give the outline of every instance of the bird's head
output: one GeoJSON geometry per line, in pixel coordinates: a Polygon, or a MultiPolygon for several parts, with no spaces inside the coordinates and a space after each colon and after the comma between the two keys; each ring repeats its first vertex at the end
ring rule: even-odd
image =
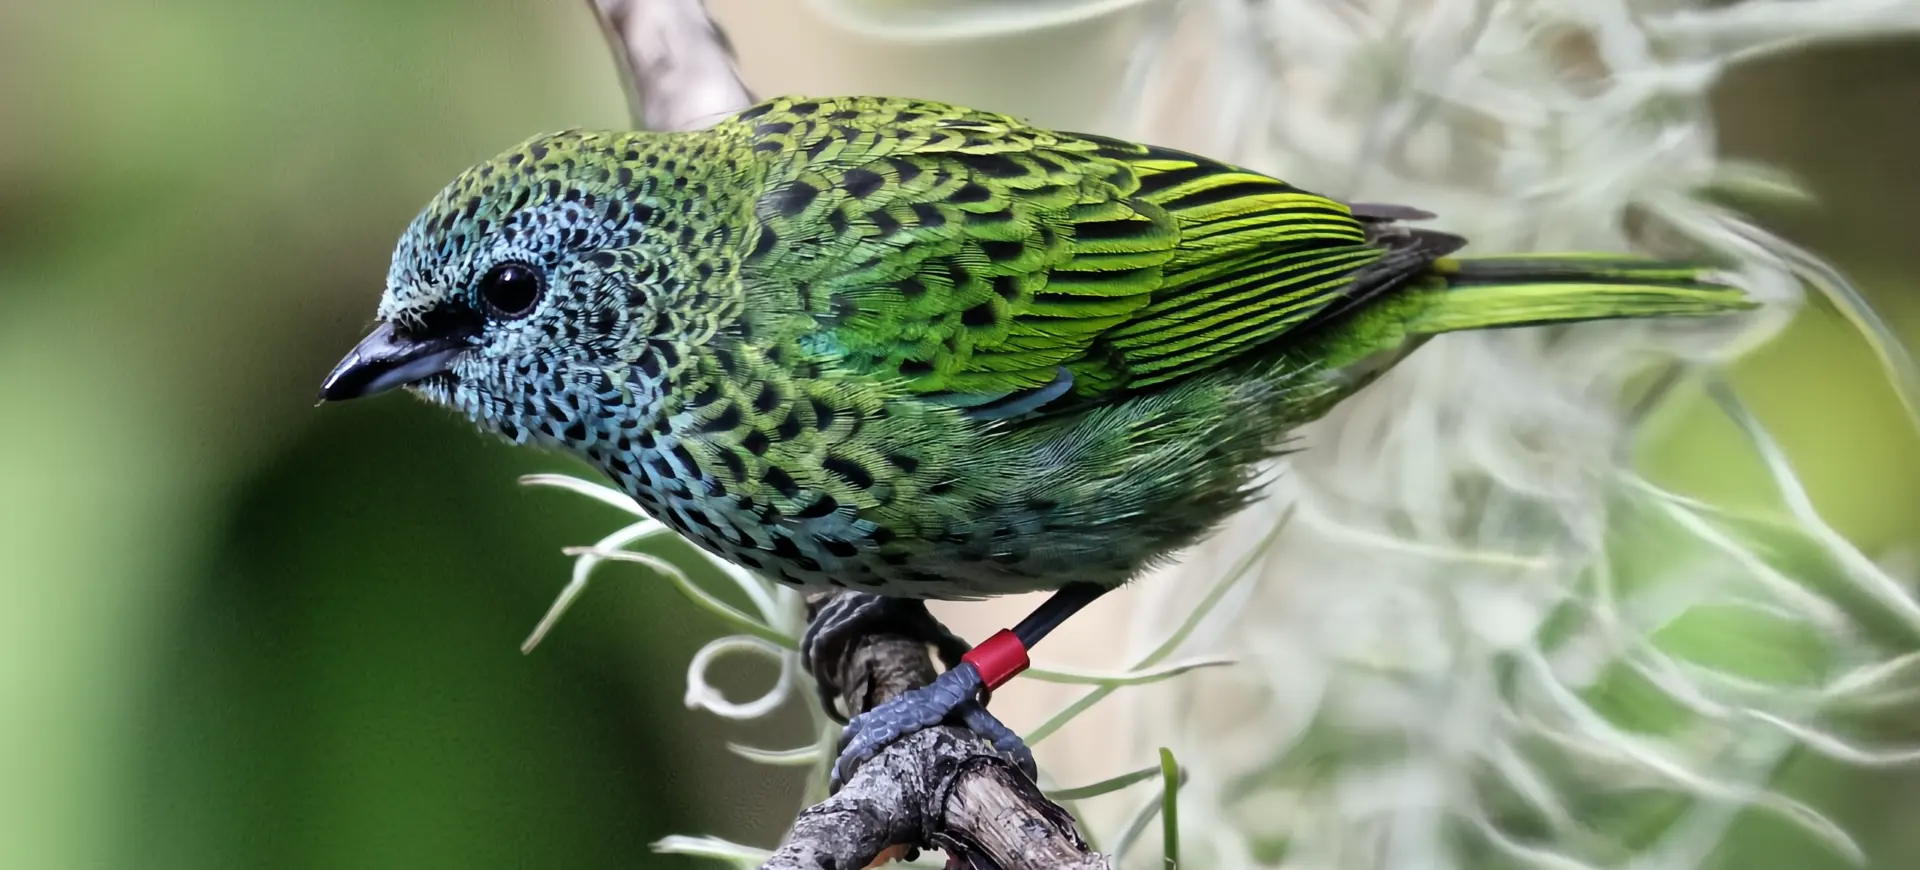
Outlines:
{"type": "Polygon", "coordinates": [[[364,397],[402,386],[430,401],[460,409],[481,425],[517,442],[532,439],[577,445],[580,424],[610,417],[609,405],[644,405],[658,398],[659,380],[633,376],[650,339],[685,330],[679,318],[670,316],[700,259],[688,249],[704,227],[706,209],[683,206],[698,156],[650,134],[572,132],[538,137],[466,171],[436,196],[405,230],[394,253],[375,329],[337,365],[322,384],[323,401],[364,397]]]}

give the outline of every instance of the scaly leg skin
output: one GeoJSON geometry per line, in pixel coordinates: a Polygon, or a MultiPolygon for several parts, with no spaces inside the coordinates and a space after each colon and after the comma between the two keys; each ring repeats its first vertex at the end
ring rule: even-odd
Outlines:
{"type": "Polygon", "coordinates": [[[902,694],[848,721],[840,742],[841,753],[833,768],[830,786],[835,792],[864,763],[891,743],[911,733],[941,724],[953,716],[1016,762],[1031,779],[1037,775],[1031,753],[1021,739],[987,711],[981,698],[983,690],[997,687],[1028,666],[1025,652],[1063,621],[1105,592],[1107,587],[1078,585],[1063,587],[1011,631],[1003,631],[961,657],[962,661],[938,676],[932,684],[902,694]]]}
{"type": "MultiPolygon", "coordinates": [[[[1021,737],[1001,722],[985,708],[985,699],[962,704],[954,713],[964,726],[989,743],[999,752],[1016,763],[1029,779],[1038,781],[1037,767],[1031,750],[1021,737]]],[[[983,685],[982,694],[987,693],[983,685]]]]}
{"type": "Polygon", "coordinates": [[[839,709],[836,696],[828,681],[820,679],[821,668],[837,664],[846,644],[857,637],[884,632],[891,632],[923,640],[935,647],[944,666],[949,670],[957,668],[971,647],[965,640],[954,634],[930,614],[923,600],[889,597],[866,593],[842,593],[827,597],[812,614],[801,640],[802,662],[808,673],[814,676],[822,707],[830,718],[843,725],[849,722],[839,709]]]}
{"type": "Polygon", "coordinates": [[[851,719],[841,736],[839,756],[830,779],[830,790],[837,791],[859,766],[901,737],[956,719],[1015,762],[1030,779],[1038,777],[1032,755],[1022,739],[984,708],[976,698],[984,685],[979,670],[970,663],[964,663],[939,675],[932,684],[911,690],[851,719]]]}

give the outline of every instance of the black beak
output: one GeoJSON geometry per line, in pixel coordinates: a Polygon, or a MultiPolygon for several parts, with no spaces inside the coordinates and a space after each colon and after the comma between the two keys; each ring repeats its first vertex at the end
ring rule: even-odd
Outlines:
{"type": "Polygon", "coordinates": [[[463,338],[419,337],[410,336],[390,323],[382,323],[336,365],[323,383],[320,393],[321,401],[338,401],[374,395],[445,372],[452,358],[470,346],[463,338]]]}

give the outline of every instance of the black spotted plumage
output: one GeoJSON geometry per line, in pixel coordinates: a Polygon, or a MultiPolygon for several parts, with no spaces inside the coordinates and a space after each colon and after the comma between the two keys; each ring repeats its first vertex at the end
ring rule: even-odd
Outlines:
{"type": "Polygon", "coordinates": [[[1593,255],[1458,259],[1459,238],[1404,224],[1430,215],[1397,205],[1345,205],[1264,174],[1168,148],[1042,129],[1002,115],[924,101],[859,97],[772,99],[700,133],[573,132],[538,137],[459,177],[413,222],[397,249],[379,316],[396,331],[466,344],[412,389],[511,439],[567,449],[598,465],[654,515],[708,549],[781,581],[820,588],[854,582],[892,596],[967,597],[1082,584],[1110,587],[1199,537],[1252,496],[1253,469],[1284,451],[1291,428],[1314,418],[1434,332],[1616,317],[1717,313],[1747,305],[1739,291],[1710,283],[1697,266],[1593,255]],[[540,270],[542,294],[523,316],[507,320],[482,310],[474,287],[486,270],[509,260],[540,270]]]}

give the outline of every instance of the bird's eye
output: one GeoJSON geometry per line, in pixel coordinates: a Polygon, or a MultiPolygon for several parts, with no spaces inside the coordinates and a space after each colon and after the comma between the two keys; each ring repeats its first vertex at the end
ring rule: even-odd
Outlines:
{"type": "Polygon", "coordinates": [[[491,314],[503,318],[518,318],[530,313],[539,300],[545,285],[539,272],[532,267],[522,263],[502,263],[489,270],[481,280],[478,290],[480,298],[491,314]]]}

